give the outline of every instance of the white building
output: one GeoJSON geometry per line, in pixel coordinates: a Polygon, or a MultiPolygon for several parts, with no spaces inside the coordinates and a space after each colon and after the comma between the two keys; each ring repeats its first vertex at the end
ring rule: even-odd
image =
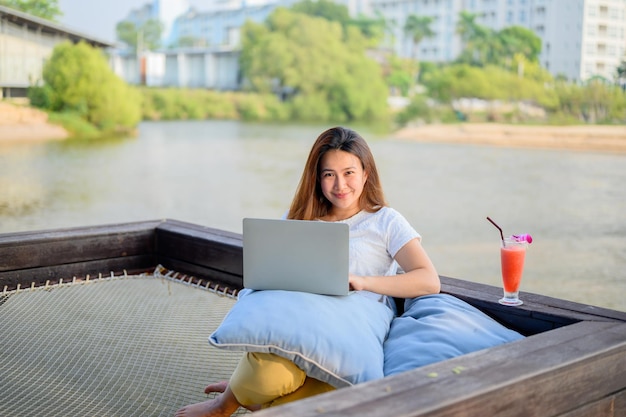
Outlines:
{"type": "Polygon", "coordinates": [[[152,2],[146,4],[140,8],[132,10],[125,20],[133,23],[137,26],[141,26],[147,21],[151,19],[157,20],[163,23],[163,31],[161,39],[164,45],[168,44],[172,41],[174,21],[189,9],[189,4],[187,0],[152,0],[152,2]]]}
{"type": "Polygon", "coordinates": [[[145,51],[140,54],[111,54],[110,61],[114,72],[128,83],[156,87],[202,88],[217,90],[236,90],[240,88],[239,57],[239,50],[229,47],[213,47],[211,48],[192,48],[165,50],[153,52],[145,51]]]}
{"type": "Polygon", "coordinates": [[[613,81],[620,63],[626,56],[626,0],[552,0],[537,2],[543,4],[537,8],[537,22],[532,29],[542,38],[543,46],[541,64],[553,74],[562,74],[571,79],[586,80],[597,75],[613,81]]]}
{"type": "MultiPolygon", "coordinates": [[[[542,40],[541,65],[554,75],[561,75],[570,80],[584,81],[597,76],[611,80],[615,79],[617,68],[626,55],[626,0],[335,0],[347,6],[352,16],[369,16],[382,15],[392,28],[393,34],[389,38],[393,48],[400,56],[411,57],[413,53],[413,42],[403,29],[408,15],[428,16],[433,19],[432,28],[436,35],[420,42],[417,56],[419,60],[435,62],[451,62],[460,54],[463,46],[456,31],[459,15],[463,10],[477,15],[476,23],[495,30],[514,25],[523,26],[533,31],[542,40]]],[[[187,7],[188,1],[166,0],[154,0],[149,4],[132,12],[126,20],[137,21],[157,16],[166,23],[167,32],[164,36],[164,45],[176,45],[180,39],[196,39],[209,55],[219,49],[219,54],[202,62],[224,62],[219,66],[234,65],[229,71],[237,73],[237,52],[240,45],[240,29],[247,19],[262,23],[277,6],[287,7],[300,0],[214,0],[202,11],[187,7]],[[225,51],[230,51],[227,59],[225,51]]],[[[117,72],[130,82],[145,82],[149,85],[171,85],[164,80],[178,80],[189,86],[199,84],[183,78],[165,75],[167,71],[173,71],[172,56],[178,54],[175,62],[188,62],[179,57],[191,52],[187,50],[160,52],[171,58],[150,58],[151,62],[170,62],[168,68],[130,62],[134,57],[117,56],[117,68],[128,68],[127,72],[117,72]],[[149,73],[140,75],[140,68],[149,73]],[[119,60],[127,60],[126,65],[119,60]],[[158,74],[151,76],[153,70],[158,74]]],[[[204,80],[223,80],[222,76],[208,76],[211,68],[203,68],[204,80]]],[[[216,86],[223,89],[232,89],[232,78],[226,86],[216,86]]],[[[214,83],[205,82],[202,86],[216,89],[214,83]]],[[[201,52],[194,48],[192,61],[201,52]]],[[[180,68],[175,72],[180,75],[188,72],[180,68]]]]}
{"type": "Polygon", "coordinates": [[[0,97],[26,97],[28,87],[41,84],[44,64],[51,56],[55,46],[62,42],[69,41],[76,43],[81,41],[86,42],[95,47],[104,49],[114,46],[107,42],[47,20],[0,5],[0,97]]]}
{"type": "Polygon", "coordinates": [[[394,25],[395,51],[402,56],[410,57],[412,42],[402,31],[408,15],[428,16],[433,18],[432,28],[437,36],[420,42],[418,59],[427,61],[446,62],[454,60],[461,51],[462,46],[455,29],[460,11],[466,11],[477,15],[477,23],[495,30],[500,30],[508,26],[517,25],[531,29],[542,41],[541,65],[554,75],[562,75],[571,80],[586,80],[597,75],[613,81],[617,69],[626,52],[626,0],[371,0],[372,10],[379,12],[394,25]]]}

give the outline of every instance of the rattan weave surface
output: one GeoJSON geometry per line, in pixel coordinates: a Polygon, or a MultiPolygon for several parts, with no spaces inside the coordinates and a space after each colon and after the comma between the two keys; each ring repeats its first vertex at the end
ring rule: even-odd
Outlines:
{"type": "Polygon", "coordinates": [[[208,344],[207,337],[220,323],[235,301],[232,297],[225,296],[167,278],[150,275],[121,277],[0,294],[0,416],[172,416],[180,406],[208,399],[203,390],[206,384],[229,378],[242,353],[217,350],[208,344]]]}

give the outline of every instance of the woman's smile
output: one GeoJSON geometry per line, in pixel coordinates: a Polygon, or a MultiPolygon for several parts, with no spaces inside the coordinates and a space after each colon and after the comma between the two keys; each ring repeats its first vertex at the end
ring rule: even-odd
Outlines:
{"type": "Polygon", "coordinates": [[[320,181],[323,194],[332,205],[330,212],[331,217],[338,219],[344,219],[352,216],[361,210],[360,198],[367,179],[367,174],[364,170],[361,162],[358,157],[348,152],[337,150],[324,153],[320,165],[320,181]]]}

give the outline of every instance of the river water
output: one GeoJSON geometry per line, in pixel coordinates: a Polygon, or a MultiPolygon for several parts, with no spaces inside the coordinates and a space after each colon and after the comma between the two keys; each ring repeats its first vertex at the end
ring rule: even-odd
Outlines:
{"type": "MultiPolygon", "coordinates": [[[[458,144],[440,144],[399,141],[366,129],[358,130],[366,137],[374,153],[390,205],[403,213],[423,237],[423,244],[441,275],[500,286],[499,231],[485,219],[490,215],[508,234],[531,233],[534,239],[527,256],[521,290],[626,311],[626,154],[553,150],[517,149],[458,144]]],[[[137,138],[90,142],[74,141],[21,144],[0,142],[0,233],[170,218],[241,233],[242,217],[280,217],[288,207],[312,142],[326,126],[302,125],[262,125],[229,121],[143,122],[137,138]]]]}

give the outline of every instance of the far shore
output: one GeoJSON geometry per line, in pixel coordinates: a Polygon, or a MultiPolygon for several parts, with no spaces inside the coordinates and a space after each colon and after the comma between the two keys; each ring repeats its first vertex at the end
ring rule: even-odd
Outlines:
{"type": "Polygon", "coordinates": [[[510,147],[581,150],[617,152],[626,152],[626,126],[583,125],[569,126],[530,126],[483,123],[461,123],[463,124],[425,125],[403,128],[393,133],[392,137],[403,140],[443,143],[458,143],[510,147]]]}
{"type": "MultiPolygon", "coordinates": [[[[390,136],[395,139],[426,142],[471,144],[512,147],[582,150],[616,152],[626,152],[626,125],[618,126],[590,125],[564,126],[536,126],[483,123],[462,123],[458,124],[440,124],[406,127],[393,132],[390,136]]],[[[69,136],[68,132],[60,126],[48,122],[46,113],[36,109],[24,106],[14,106],[0,101],[0,143],[13,142],[27,142],[65,139],[69,136]]]]}
{"type": "Polygon", "coordinates": [[[0,101],[0,143],[5,142],[28,142],[54,140],[60,140],[69,137],[68,132],[62,127],[48,122],[48,115],[43,111],[23,105],[16,105],[0,101]]]}

